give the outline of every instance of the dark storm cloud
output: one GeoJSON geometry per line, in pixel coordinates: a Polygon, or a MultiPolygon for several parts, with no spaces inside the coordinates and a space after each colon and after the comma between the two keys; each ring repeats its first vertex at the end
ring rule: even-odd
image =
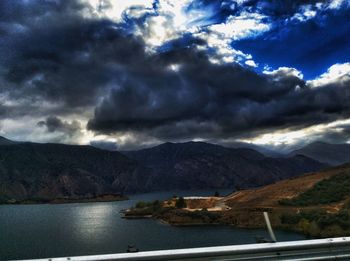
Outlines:
{"type": "Polygon", "coordinates": [[[308,87],[305,82],[287,71],[281,71],[272,75],[260,75],[239,66],[225,65],[217,65],[210,63],[204,53],[191,49],[183,49],[156,56],[146,61],[148,65],[134,68],[133,73],[126,78],[123,83],[112,89],[109,94],[95,110],[95,116],[89,123],[89,128],[98,131],[109,133],[116,131],[135,131],[146,132],[155,137],[163,139],[192,139],[196,137],[206,138],[211,137],[221,138],[233,136],[249,135],[249,132],[255,132],[269,129],[286,128],[297,128],[330,121],[349,116],[349,109],[350,87],[349,82],[343,83],[341,87],[336,84],[315,88],[308,87]],[[171,71],[171,65],[178,64],[178,71],[171,71]]]}
{"type": "Polygon", "coordinates": [[[51,133],[56,132],[61,132],[71,136],[72,135],[81,130],[81,124],[77,121],[73,120],[72,122],[65,121],[59,118],[60,117],[51,116],[42,121],[40,121],[36,124],[40,127],[46,127],[47,131],[51,133]]]}
{"type": "Polygon", "coordinates": [[[8,91],[12,98],[18,98],[27,97],[31,99],[41,99],[62,104],[72,108],[94,105],[99,96],[105,87],[116,78],[122,77],[124,63],[130,64],[136,55],[141,57],[138,53],[143,51],[144,47],[141,41],[132,40],[130,36],[124,36],[125,33],[118,29],[115,23],[105,20],[83,19],[81,15],[77,13],[83,7],[71,1],[43,1],[48,3],[45,8],[41,6],[42,1],[28,2],[28,10],[21,4],[22,9],[15,4],[10,4],[14,1],[5,1],[1,4],[8,7],[3,10],[8,10],[2,17],[10,23],[18,25],[24,29],[19,32],[12,30],[11,37],[7,39],[6,46],[10,48],[10,52],[0,47],[0,52],[7,58],[2,61],[4,69],[3,77],[8,83],[1,87],[8,91]]]}
{"type": "MultiPolygon", "coordinates": [[[[129,34],[124,25],[105,20],[83,18],[78,12],[89,8],[74,1],[32,1],[26,2],[2,1],[0,8],[0,18],[4,27],[0,31],[7,35],[1,41],[5,43],[0,49],[4,58],[0,63],[2,83],[0,90],[7,93],[12,100],[27,99],[28,103],[41,101],[57,104],[56,115],[85,109],[95,108],[94,117],[88,122],[88,128],[98,133],[142,133],[144,137],[152,137],[164,140],[190,140],[195,138],[222,139],[230,137],[251,137],[263,131],[284,128],[299,128],[349,117],[350,113],[350,83],[334,84],[311,89],[302,79],[284,70],[272,75],[259,74],[238,65],[214,64],[209,61],[210,55],[204,51],[198,51],[197,46],[205,44],[191,36],[188,41],[174,40],[169,46],[158,53],[147,53],[144,41],[129,34]]],[[[74,121],[65,121],[58,117],[49,117],[37,124],[46,128],[48,132],[63,132],[72,135],[80,129],[79,123],[74,121]]],[[[307,1],[300,1],[295,5],[289,0],[285,10],[272,10],[268,11],[269,2],[261,2],[260,7],[275,15],[282,15],[294,11],[307,1]]],[[[5,107],[0,105],[0,115],[10,113],[5,107]]]]}
{"type": "Polygon", "coordinates": [[[11,93],[15,95],[42,96],[49,100],[56,101],[62,101],[73,107],[78,106],[90,105],[94,103],[99,90],[115,77],[120,77],[117,75],[113,75],[114,72],[121,73],[116,69],[109,62],[115,63],[115,65],[122,64],[133,57],[133,52],[137,52],[140,47],[136,42],[131,42],[128,38],[122,37],[119,32],[112,28],[113,24],[106,22],[97,22],[83,23],[80,21],[72,21],[61,28],[53,28],[48,32],[37,32],[33,35],[36,39],[29,39],[30,45],[25,41],[17,47],[17,53],[21,62],[19,64],[17,59],[12,61],[15,63],[5,64],[9,67],[6,77],[8,81],[17,85],[17,90],[11,93]]]}

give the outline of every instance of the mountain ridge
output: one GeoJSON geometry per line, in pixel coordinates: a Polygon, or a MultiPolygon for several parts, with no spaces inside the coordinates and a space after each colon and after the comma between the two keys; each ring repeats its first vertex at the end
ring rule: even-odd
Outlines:
{"type": "Polygon", "coordinates": [[[333,166],[338,165],[344,164],[350,161],[350,144],[336,144],[328,143],[320,141],[316,141],[305,146],[299,149],[292,151],[288,156],[293,156],[298,154],[306,156],[312,158],[316,160],[333,166]]]}
{"type": "Polygon", "coordinates": [[[6,139],[6,143],[0,144],[0,201],[6,201],[12,199],[20,201],[35,198],[50,200],[58,198],[89,198],[105,194],[149,192],[151,191],[187,189],[211,189],[230,188],[235,189],[262,186],[286,178],[297,176],[307,172],[318,170],[327,166],[305,156],[296,156],[289,159],[283,158],[270,158],[252,149],[233,149],[203,142],[171,143],[165,143],[155,147],[138,151],[126,152],[109,151],[86,145],[71,145],[48,143],[14,142],[6,139]]]}
{"type": "Polygon", "coordinates": [[[122,152],[127,156],[152,169],[154,173],[164,180],[163,186],[167,188],[166,180],[171,177],[178,178],[185,177],[187,186],[182,189],[192,189],[191,185],[195,182],[191,177],[196,176],[197,182],[202,181],[206,178],[210,179],[214,187],[226,186],[230,187],[243,188],[261,186],[286,178],[312,171],[325,167],[326,165],[304,156],[299,155],[289,158],[278,158],[268,157],[252,149],[244,148],[229,148],[218,145],[202,142],[188,142],[184,143],[166,143],[150,148],[136,151],[122,152]]]}
{"type": "Polygon", "coordinates": [[[13,141],[6,138],[2,136],[0,136],[0,145],[11,145],[19,143],[14,141],[13,141]]]}

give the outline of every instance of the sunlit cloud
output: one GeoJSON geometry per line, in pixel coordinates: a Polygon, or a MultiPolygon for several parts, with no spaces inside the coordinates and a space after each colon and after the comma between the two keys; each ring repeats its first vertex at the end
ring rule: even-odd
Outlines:
{"type": "Polygon", "coordinates": [[[116,22],[122,22],[124,12],[127,12],[130,8],[135,6],[139,7],[144,10],[152,8],[154,0],[79,0],[84,4],[88,4],[91,8],[88,10],[84,10],[83,15],[88,17],[95,16],[102,18],[110,19],[116,22]]]}
{"type": "Polygon", "coordinates": [[[244,12],[238,16],[232,16],[228,17],[225,23],[218,24],[212,25],[208,27],[209,32],[215,34],[222,36],[222,38],[233,40],[237,40],[254,37],[264,32],[268,31],[270,28],[270,24],[264,21],[267,17],[260,14],[254,13],[248,13],[244,12]]]}
{"type": "Polygon", "coordinates": [[[245,61],[245,64],[252,67],[258,67],[258,63],[257,65],[253,60],[249,60],[245,61]]]}
{"type": "MultiPolygon", "coordinates": [[[[258,145],[262,145],[270,147],[275,147],[280,148],[285,147],[288,149],[296,145],[309,143],[323,139],[325,135],[332,133],[341,133],[343,130],[343,126],[350,125],[350,118],[345,120],[340,120],[336,121],[326,124],[320,124],[297,130],[285,129],[273,132],[264,133],[257,136],[253,138],[247,139],[240,139],[239,141],[258,145]]],[[[349,138],[346,142],[350,142],[349,138]]]]}
{"type": "Polygon", "coordinates": [[[287,21],[291,20],[289,21],[305,22],[311,19],[315,18],[323,12],[328,11],[335,11],[339,10],[344,7],[348,7],[350,3],[348,0],[329,0],[327,1],[323,1],[317,2],[313,4],[309,4],[301,5],[299,8],[298,12],[295,13],[291,18],[287,18],[287,21]]]}
{"type": "Polygon", "coordinates": [[[307,84],[311,87],[317,87],[324,86],[329,84],[338,83],[338,84],[350,80],[350,64],[349,62],[347,63],[339,64],[335,64],[328,68],[327,72],[324,73],[315,79],[307,81],[307,84]]]}
{"type": "Polygon", "coordinates": [[[304,22],[315,17],[319,8],[316,7],[318,6],[307,5],[303,5],[302,7],[301,5],[299,12],[293,15],[291,19],[292,20],[296,20],[300,22],[304,22]]]}
{"type": "Polygon", "coordinates": [[[267,67],[266,70],[263,71],[264,74],[269,75],[275,76],[275,79],[278,80],[279,78],[279,76],[285,77],[286,76],[294,76],[298,78],[303,79],[303,75],[301,71],[297,70],[296,68],[284,67],[279,67],[279,68],[275,70],[270,70],[272,69],[267,67]]]}
{"type": "Polygon", "coordinates": [[[206,31],[197,34],[200,38],[206,41],[209,47],[215,49],[218,56],[211,59],[216,63],[224,62],[229,63],[235,62],[241,64],[245,64],[252,67],[256,67],[256,64],[252,58],[252,56],[236,49],[231,46],[233,42],[239,40],[247,38],[252,38],[265,32],[270,30],[270,24],[265,21],[267,17],[260,14],[243,12],[238,16],[229,16],[225,22],[208,26],[206,31]]]}

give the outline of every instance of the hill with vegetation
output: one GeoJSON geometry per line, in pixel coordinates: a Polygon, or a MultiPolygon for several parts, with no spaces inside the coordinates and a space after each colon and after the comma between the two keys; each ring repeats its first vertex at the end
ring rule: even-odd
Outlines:
{"type": "MultiPolygon", "coordinates": [[[[266,226],[263,216],[263,212],[268,212],[272,223],[275,228],[281,228],[300,232],[312,237],[322,237],[345,236],[350,235],[350,163],[341,166],[278,182],[260,188],[237,191],[225,197],[220,198],[207,197],[207,204],[203,204],[203,198],[200,204],[195,205],[195,200],[190,198],[185,201],[185,207],[179,208],[174,204],[168,204],[169,200],[162,203],[162,207],[151,213],[150,208],[148,214],[174,225],[209,224],[225,224],[248,228],[261,228],[266,226]]],[[[138,213],[142,213],[142,209],[138,209],[138,213]]],[[[132,209],[128,214],[133,215],[132,209]]]]}
{"type": "Polygon", "coordinates": [[[288,180],[283,181],[255,190],[241,191],[233,194],[226,198],[227,205],[232,208],[230,216],[234,216],[234,212],[238,213],[248,211],[254,220],[261,220],[256,223],[263,224],[263,220],[259,211],[264,210],[270,212],[270,216],[275,226],[298,231],[310,236],[315,237],[344,236],[350,234],[350,164],[346,164],[341,166],[332,168],[319,172],[288,180]]]}

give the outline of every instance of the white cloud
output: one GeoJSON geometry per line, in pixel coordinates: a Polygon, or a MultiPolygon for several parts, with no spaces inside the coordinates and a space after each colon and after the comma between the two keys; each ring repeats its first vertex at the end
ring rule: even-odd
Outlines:
{"type": "Polygon", "coordinates": [[[350,63],[348,62],[346,63],[340,64],[338,63],[333,65],[324,73],[318,77],[312,80],[307,81],[307,84],[311,87],[318,87],[337,82],[337,84],[341,84],[342,82],[349,81],[350,79],[350,63]]]}
{"type": "Polygon", "coordinates": [[[207,49],[215,50],[215,54],[210,58],[211,62],[219,64],[224,63],[231,63],[236,62],[241,64],[245,62],[244,61],[248,60],[252,60],[252,56],[250,54],[246,54],[241,51],[235,49],[231,47],[231,40],[226,38],[222,38],[220,35],[211,33],[203,32],[199,34],[196,35],[199,37],[207,43],[207,49]]]}
{"type": "Polygon", "coordinates": [[[85,10],[83,15],[88,17],[93,16],[98,16],[102,18],[107,18],[113,20],[117,22],[122,22],[122,16],[123,12],[129,8],[134,6],[138,6],[144,9],[148,9],[152,8],[152,3],[153,5],[154,0],[114,0],[110,1],[102,0],[80,0],[81,2],[90,6],[90,10],[85,10]]]}
{"type": "Polygon", "coordinates": [[[350,5],[350,1],[348,0],[327,0],[329,1],[318,2],[313,5],[309,4],[305,5],[303,5],[299,8],[298,12],[293,15],[292,17],[287,19],[287,21],[289,20],[303,22],[307,21],[314,18],[315,17],[321,12],[327,10],[338,10],[346,5],[348,6],[350,5]]]}
{"type": "Polygon", "coordinates": [[[238,16],[229,16],[225,22],[226,23],[217,24],[209,26],[208,28],[210,32],[219,35],[223,38],[228,39],[232,41],[234,40],[238,40],[246,38],[251,38],[269,30],[270,30],[270,24],[264,22],[264,20],[267,17],[260,14],[243,12],[238,16]]]}
{"type": "MultiPolygon", "coordinates": [[[[155,5],[154,9],[148,11],[149,16],[145,20],[143,24],[139,25],[134,34],[141,36],[149,46],[147,50],[151,51],[168,41],[181,37],[185,33],[194,33],[198,31],[200,22],[203,17],[203,19],[209,14],[204,10],[185,10],[191,1],[189,0],[177,1],[163,0],[159,0],[155,5]]],[[[132,18],[134,18],[133,14],[129,12],[128,15],[132,18]]]]}
{"type": "Polygon", "coordinates": [[[243,12],[238,16],[230,16],[224,23],[211,25],[207,27],[207,30],[199,32],[195,35],[205,41],[209,49],[215,50],[215,55],[210,60],[215,63],[231,63],[235,62],[241,64],[245,64],[249,66],[256,67],[257,65],[252,58],[252,56],[241,51],[234,49],[231,45],[233,41],[240,40],[246,38],[251,38],[270,30],[271,25],[265,22],[266,17],[260,14],[243,12]]]}
{"type": "MultiPolygon", "coordinates": [[[[276,79],[278,79],[279,76],[283,77],[288,76],[293,76],[297,77],[301,79],[303,79],[303,75],[302,72],[294,68],[290,67],[279,67],[278,69],[274,70],[264,70],[263,73],[267,75],[271,75],[277,77],[276,79]]],[[[270,67],[265,67],[268,68],[270,67]]]]}
{"type": "Polygon", "coordinates": [[[55,132],[56,133],[51,133],[47,132],[44,128],[37,126],[38,119],[27,116],[20,118],[20,120],[16,119],[5,119],[1,121],[2,128],[0,133],[7,138],[18,141],[24,141],[47,142],[53,142],[53,141],[66,143],[68,141],[63,138],[64,134],[55,132]]]}
{"type": "Polygon", "coordinates": [[[297,130],[293,130],[287,129],[262,134],[250,139],[244,139],[238,140],[242,142],[252,143],[258,145],[262,145],[274,147],[282,147],[286,146],[287,148],[305,141],[311,142],[316,141],[322,139],[325,135],[331,131],[334,132],[342,132],[342,126],[350,124],[350,118],[345,120],[339,120],[326,124],[320,124],[312,126],[297,130]]]}
{"type": "Polygon", "coordinates": [[[145,135],[141,133],[129,132],[119,132],[121,133],[116,133],[113,135],[99,135],[93,136],[89,135],[85,140],[85,144],[91,144],[91,142],[95,141],[99,141],[112,142],[116,144],[117,144],[118,150],[129,150],[140,149],[149,147],[157,145],[158,145],[163,142],[155,138],[145,135]]]}
{"type": "Polygon", "coordinates": [[[247,65],[255,68],[259,66],[252,60],[248,60],[246,61],[245,62],[246,66],[247,65]]]}
{"type": "Polygon", "coordinates": [[[137,32],[143,37],[147,44],[151,45],[152,46],[156,46],[156,47],[161,45],[167,41],[170,40],[177,38],[181,34],[175,30],[173,30],[172,25],[172,21],[168,19],[164,16],[150,16],[144,24],[144,27],[137,32]]]}
{"type": "Polygon", "coordinates": [[[297,20],[301,22],[307,21],[308,20],[314,18],[317,14],[318,9],[317,6],[308,5],[304,5],[302,6],[301,6],[298,13],[295,13],[291,19],[293,20],[297,20]]]}
{"type": "Polygon", "coordinates": [[[349,0],[329,0],[327,4],[327,8],[330,9],[339,9],[341,8],[343,4],[349,5],[350,4],[349,0]]]}
{"type": "Polygon", "coordinates": [[[167,16],[171,18],[173,26],[178,29],[180,30],[184,30],[191,19],[191,17],[187,16],[184,11],[183,9],[192,1],[188,0],[176,1],[164,0],[160,0],[158,3],[157,8],[159,13],[165,16],[167,16]]]}

